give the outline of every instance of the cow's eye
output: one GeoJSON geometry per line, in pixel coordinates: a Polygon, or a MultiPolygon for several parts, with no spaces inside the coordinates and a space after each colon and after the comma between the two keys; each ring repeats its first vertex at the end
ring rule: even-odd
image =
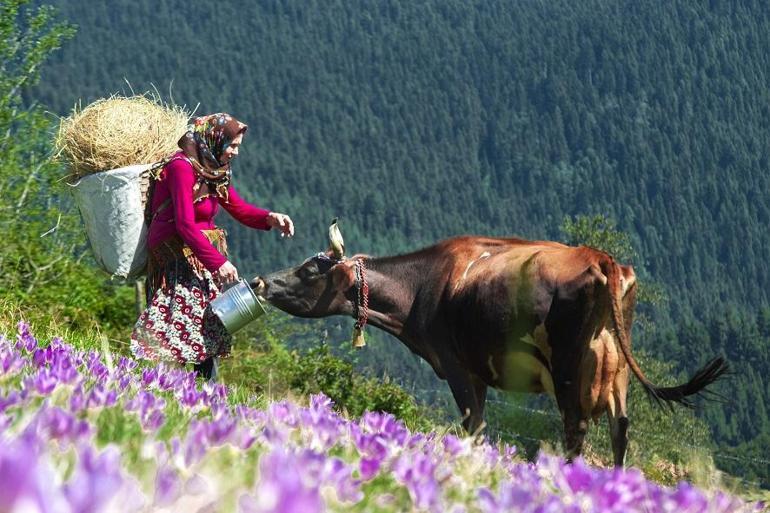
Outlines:
{"type": "Polygon", "coordinates": [[[304,282],[311,281],[315,274],[314,270],[308,267],[301,267],[297,272],[298,278],[304,282]]]}
{"type": "Polygon", "coordinates": [[[320,256],[315,259],[315,263],[317,267],[317,272],[320,274],[324,274],[338,262],[329,258],[325,256],[321,257],[320,256]]]}

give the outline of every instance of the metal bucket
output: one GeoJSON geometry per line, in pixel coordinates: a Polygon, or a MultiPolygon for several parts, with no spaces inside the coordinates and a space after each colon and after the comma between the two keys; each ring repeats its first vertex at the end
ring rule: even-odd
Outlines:
{"type": "Polygon", "coordinates": [[[233,334],[247,324],[265,313],[265,309],[250,286],[245,280],[241,279],[222,293],[220,296],[213,300],[210,304],[212,311],[221,321],[229,333],[233,334]]]}

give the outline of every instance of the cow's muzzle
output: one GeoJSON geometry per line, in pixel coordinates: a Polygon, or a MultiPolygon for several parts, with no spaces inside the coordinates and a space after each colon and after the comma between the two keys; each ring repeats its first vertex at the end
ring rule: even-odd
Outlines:
{"type": "Polygon", "coordinates": [[[254,293],[260,296],[264,295],[266,288],[266,283],[261,277],[257,276],[257,277],[253,278],[249,283],[254,293]]]}

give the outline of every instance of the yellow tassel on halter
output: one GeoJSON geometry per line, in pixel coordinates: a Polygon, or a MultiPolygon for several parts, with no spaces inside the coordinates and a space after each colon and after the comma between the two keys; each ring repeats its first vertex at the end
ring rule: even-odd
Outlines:
{"type": "Polygon", "coordinates": [[[352,344],[355,349],[360,349],[366,346],[366,343],[364,337],[363,330],[358,327],[354,327],[353,333],[352,344]]]}

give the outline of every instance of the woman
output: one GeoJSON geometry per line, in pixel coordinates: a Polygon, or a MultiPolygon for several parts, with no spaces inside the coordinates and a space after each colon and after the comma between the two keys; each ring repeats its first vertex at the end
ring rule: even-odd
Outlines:
{"type": "Polygon", "coordinates": [[[287,215],[271,212],[246,203],[237,193],[231,184],[230,162],[238,153],[247,126],[224,112],[196,118],[188,131],[178,142],[181,150],[167,160],[156,177],[151,200],[152,217],[148,237],[147,307],[136,322],[131,338],[131,350],[140,358],[195,364],[195,369],[207,379],[216,379],[216,357],[229,355],[232,337],[208,307],[209,303],[220,294],[220,287],[238,279],[238,271],[227,258],[225,232],[214,225],[213,219],[220,205],[241,223],[252,228],[264,230],[279,229],[282,236],[293,236],[293,223],[287,215]]]}

